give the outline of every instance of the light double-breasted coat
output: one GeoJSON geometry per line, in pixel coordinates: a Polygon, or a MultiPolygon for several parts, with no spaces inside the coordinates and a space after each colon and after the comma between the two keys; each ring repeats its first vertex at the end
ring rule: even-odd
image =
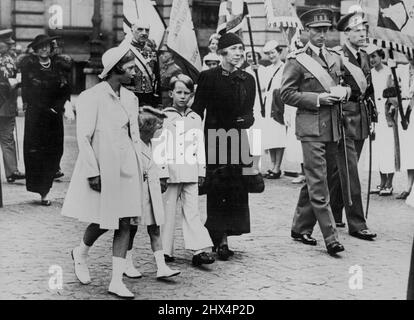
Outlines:
{"type": "Polygon", "coordinates": [[[205,177],[206,163],[205,153],[204,134],[202,127],[202,121],[199,115],[188,107],[182,116],[174,107],[169,107],[164,110],[168,117],[164,122],[164,129],[161,136],[158,140],[158,146],[164,150],[165,154],[165,160],[168,166],[168,171],[163,170],[164,177],[169,177],[168,183],[187,183],[198,182],[198,177],[205,177]]]}
{"type": "Polygon", "coordinates": [[[119,218],[141,216],[142,212],[143,188],[143,179],[141,158],[141,148],[138,121],[138,100],[133,93],[121,86],[119,98],[108,83],[104,81],[85,91],[79,97],[77,103],[77,137],[79,149],[79,154],[71,181],[62,210],[63,215],[76,218],[81,221],[99,224],[102,229],[119,229],[119,218]],[[91,189],[87,178],[101,176],[101,192],[97,192],[91,189]]]}

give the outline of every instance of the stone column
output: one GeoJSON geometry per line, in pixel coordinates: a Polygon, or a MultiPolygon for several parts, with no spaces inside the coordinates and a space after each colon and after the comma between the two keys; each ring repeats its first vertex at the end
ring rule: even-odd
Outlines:
{"type": "Polygon", "coordinates": [[[93,86],[99,82],[98,74],[102,72],[101,58],[104,51],[101,30],[102,17],[101,14],[101,0],[94,0],[94,13],[92,19],[92,25],[93,25],[91,38],[90,45],[90,59],[85,69],[84,67],[84,72],[86,76],[85,83],[85,88],[87,89],[93,86]]]}

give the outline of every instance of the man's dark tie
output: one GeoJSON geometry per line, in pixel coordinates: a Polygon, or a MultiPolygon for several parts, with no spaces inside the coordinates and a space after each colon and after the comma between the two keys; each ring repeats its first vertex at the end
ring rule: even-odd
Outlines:
{"type": "Polygon", "coordinates": [[[357,53],[357,61],[359,66],[361,66],[361,55],[359,51],[357,53]]]}
{"type": "Polygon", "coordinates": [[[323,54],[322,49],[321,47],[320,49],[319,56],[324,63],[325,63],[326,67],[328,67],[328,64],[323,54]]]}

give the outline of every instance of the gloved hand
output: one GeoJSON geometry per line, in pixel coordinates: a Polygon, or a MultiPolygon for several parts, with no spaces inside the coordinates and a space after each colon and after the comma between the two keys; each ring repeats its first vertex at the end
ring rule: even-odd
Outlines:
{"type": "Polygon", "coordinates": [[[97,177],[88,178],[89,184],[90,186],[94,191],[101,192],[101,180],[100,176],[95,176],[97,177]]]}

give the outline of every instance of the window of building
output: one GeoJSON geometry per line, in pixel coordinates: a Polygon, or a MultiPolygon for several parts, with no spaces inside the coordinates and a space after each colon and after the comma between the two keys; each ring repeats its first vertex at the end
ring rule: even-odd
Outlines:
{"type": "Polygon", "coordinates": [[[63,27],[92,27],[92,23],[91,20],[93,15],[94,9],[94,0],[55,0],[54,3],[61,6],[63,10],[63,27]]]}
{"type": "Polygon", "coordinates": [[[203,28],[214,29],[217,27],[219,7],[220,3],[220,0],[194,0],[193,3],[192,14],[193,12],[193,21],[196,28],[203,28]]]}

